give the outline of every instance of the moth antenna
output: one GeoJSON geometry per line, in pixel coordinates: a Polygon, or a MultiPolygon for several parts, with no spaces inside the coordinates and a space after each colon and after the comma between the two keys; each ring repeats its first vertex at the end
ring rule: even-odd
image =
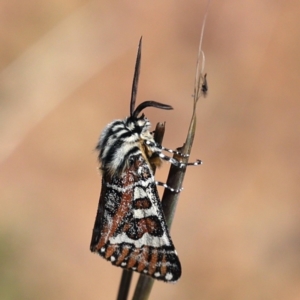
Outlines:
{"type": "Polygon", "coordinates": [[[130,112],[130,116],[132,116],[134,112],[135,105],[137,92],[138,87],[138,83],[140,71],[141,53],[142,41],[142,37],[141,37],[139,42],[137,55],[135,67],[134,75],[133,79],[131,97],[130,112]]]}
{"type": "Polygon", "coordinates": [[[173,108],[172,106],[165,104],[154,101],[149,100],[149,101],[142,102],[142,103],[138,105],[138,106],[135,110],[131,115],[133,118],[137,118],[140,112],[147,107],[153,107],[166,110],[172,110],[173,108]]]}

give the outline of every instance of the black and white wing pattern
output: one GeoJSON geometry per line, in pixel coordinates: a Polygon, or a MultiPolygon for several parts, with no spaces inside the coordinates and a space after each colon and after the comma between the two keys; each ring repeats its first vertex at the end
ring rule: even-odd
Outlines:
{"type": "Polygon", "coordinates": [[[141,153],[136,153],[129,158],[130,163],[121,174],[111,175],[106,172],[103,174],[101,195],[90,247],[92,252],[96,252],[114,265],[151,276],[156,279],[168,282],[175,282],[181,277],[181,265],[167,228],[155,182],[152,172],[148,163],[141,153]]]}

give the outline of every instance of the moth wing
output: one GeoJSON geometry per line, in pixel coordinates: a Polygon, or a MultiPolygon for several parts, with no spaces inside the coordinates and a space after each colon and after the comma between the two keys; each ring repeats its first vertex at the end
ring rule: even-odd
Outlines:
{"type": "Polygon", "coordinates": [[[99,205],[92,237],[91,246],[91,251],[97,252],[103,257],[115,265],[149,275],[156,279],[171,282],[177,281],[181,275],[181,265],[168,231],[159,197],[152,172],[149,166],[141,154],[133,157],[131,165],[121,174],[117,176],[110,177],[104,174],[103,179],[99,205]]]}

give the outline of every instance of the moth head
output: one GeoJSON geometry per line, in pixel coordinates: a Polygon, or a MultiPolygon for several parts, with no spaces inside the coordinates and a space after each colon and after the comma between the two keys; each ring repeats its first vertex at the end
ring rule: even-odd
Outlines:
{"type": "Polygon", "coordinates": [[[139,134],[144,133],[145,133],[150,130],[149,129],[151,125],[149,121],[145,116],[143,113],[139,118],[139,115],[144,108],[149,107],[155,107],[161,109],[169,110],[173,109],[171,106],[154,101],[145,101],[140,104],[132,113],[131,111],[131,115],[127,120],[127,127],[131,130],[137,130],[139,134]]]}

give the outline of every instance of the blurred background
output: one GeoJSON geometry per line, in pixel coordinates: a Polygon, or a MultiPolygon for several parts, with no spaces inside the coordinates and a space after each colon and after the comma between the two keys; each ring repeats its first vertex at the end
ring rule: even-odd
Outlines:
{"type": "MultiPolygon", "coordinates": [[[[132,80],[139,37],[143,35],[142,64],[137,103],[151,99],[172,105],[173,112],[148,108],[145,112],[154,126],[158,121],[166,121],[165,146],[173,149],[183,144],[192,112],[192,97],[197,51],[206,1],[107,1],[65,0],[39,1],[35,0],[21,1],[2,0],[0,6],[0,202],[0,299],[116,299],[121,269],[90,253],[89,248],[101,184],[95,147],[101,131],[111,120],[128,116],[132,80]]],[[[209,90],[208,95],[198,103],[198,124],[191,160],[202,159],[204,164],[187,172],[171,233],[183,266],[182,279],[176,284],[155,283],[150,299],[198,299],[205,300],[228,299],[300,299],[300,184],[299,179],[300,119],[300,23],[299,18],[300,4],[299,0],[245,1],[230,0],[211,2],[203,41],[209,90]]],[[[157,174],[157,179],[165,182],[169,167],[167,163],[157,174]]]]}

